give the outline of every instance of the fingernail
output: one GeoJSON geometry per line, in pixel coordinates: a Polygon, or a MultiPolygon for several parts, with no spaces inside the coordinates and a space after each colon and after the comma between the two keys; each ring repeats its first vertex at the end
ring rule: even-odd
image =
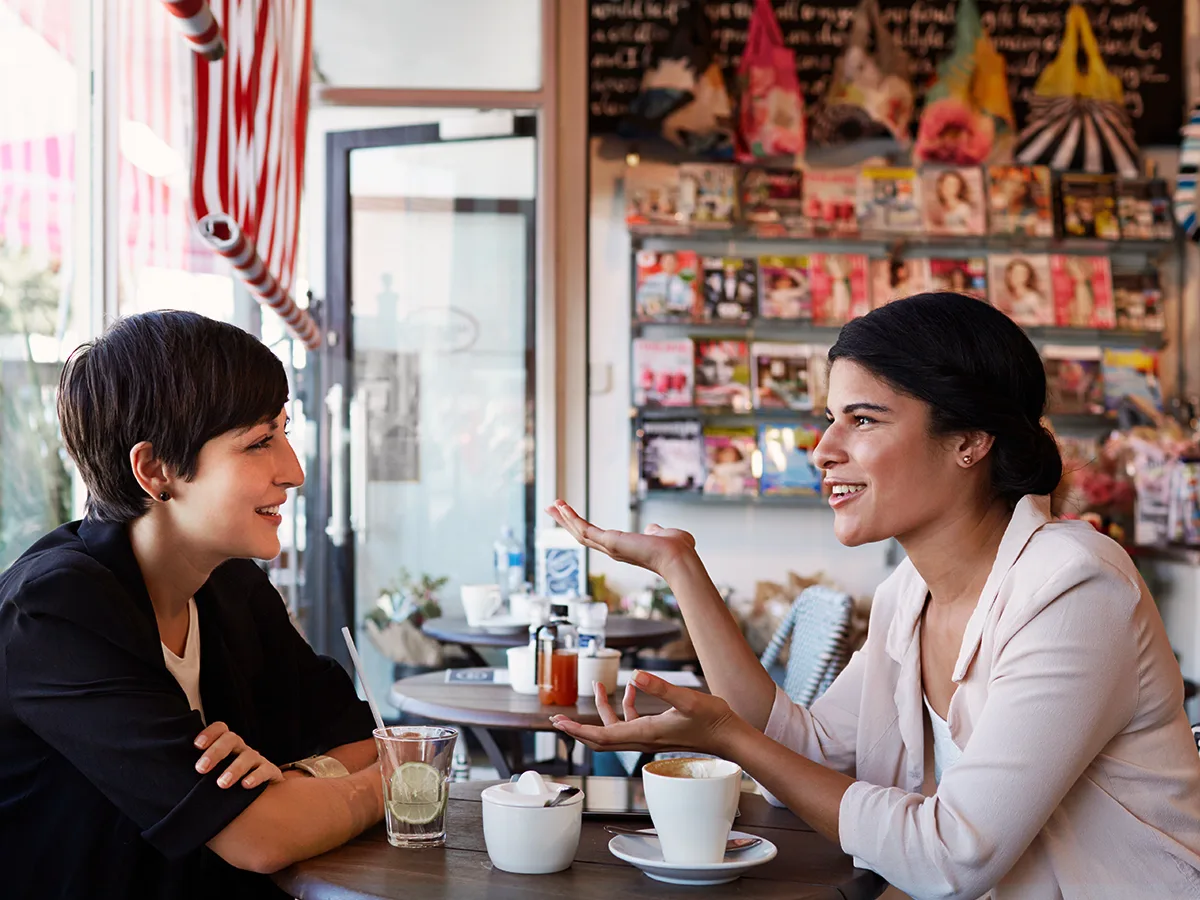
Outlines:
{"type": "Polygon", "coordinates": [[[644,686],[650,682],[648,678],[642,671],[638,670],[633,673],[631,678],[631,682],[639,686],[644,686]]]}
{"type": "Polygon", "coordinates": [[[218,779],[218,784],[222,787],[228,787],[232,780],[228,773],[221,775],[218,779]]]}
{"type": "Polygon", "coordinates": [[[597,681],[593,680],[592,683],[592,690],[593,694],[597,694],[600,686],[597,681]]]}
{"type": "Polygon", "coordinates": [[[242,783],[244,787],[248,788],[252,787],[254,783],[252,777],[246,777],[242,783]]]}
{"type": "Polygon", "coordinates": [[[194,742],[195,747],[199,749],[203,749],[207,744],[207,738],[203,736],[198,736],[194,742]]]}
{"type": "Polygon", "coordinates": [[[196,764],[196,770],[201,773],[206,772],[209,766],[209,759],[204,755],[196,764]]]}

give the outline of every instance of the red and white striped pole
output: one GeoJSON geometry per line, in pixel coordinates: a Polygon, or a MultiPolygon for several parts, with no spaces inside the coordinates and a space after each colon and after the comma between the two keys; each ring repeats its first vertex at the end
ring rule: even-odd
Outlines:
{"type": "Polygon", "coordinates": [[[232,217],[222,213],[215,213],[204,217],[198,224],[201,234],[217,252],[228,260],[259,302],[275,311],[284,321],[289,332],[310,350],[318,350],[320,346],[320,333],[311,315],[296,304],[271,273],[251,243],[247,241],[241,228],[232,217]]]}
{"type": "Polygon", "coordinates": [[[219,24],[213,14],[207,0],[162,0],[165,7],[175,17],[184,36],[196,53],[212,62],[218,61],[225,55],[226,47],[219,24]]]}

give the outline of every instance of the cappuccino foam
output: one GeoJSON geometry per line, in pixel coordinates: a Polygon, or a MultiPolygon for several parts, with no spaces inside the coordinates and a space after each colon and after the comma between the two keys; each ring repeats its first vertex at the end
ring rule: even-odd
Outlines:
{"type": "Polygon", "coordinates": [[[721,760],[702,758],[672,758],[650,762],[644,767],[646,771],[661,776],[683,778],[713,778],[725,774],[720,770],[728,766],[721,760]]]}

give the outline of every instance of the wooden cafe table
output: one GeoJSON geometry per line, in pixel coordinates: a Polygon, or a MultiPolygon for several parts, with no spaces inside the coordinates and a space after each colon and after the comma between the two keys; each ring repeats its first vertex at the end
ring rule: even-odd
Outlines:
{"type": "Polygon", "coordinates": [[[736,897],[766,900],[869,900],[880,896],[887,884],[875,873],[854,867],[851,858],[787,811],[771,807],[759,794],[743,793],[736,828],[771,840],[779,850],[776,858],[729,884],[709,887],[680,887],[652,880],[636,868],[617,859],[607,849],[611,836],[602,827],[609,822],[630,825],[630,820],[585,817],[574,865],[561,873],[535,876],[515,875],[492,868],[483,840],[481,790],[494,782],[465,782],[451,785],[445,848],[410,850],[391,847],[382,823],[341,847],[272,875],[276,884],[298,900],[363,900],[397,898],[430,900],[525,900],[529,898],[570,898],[574,900],[610,900],[614,898],[709,897],[736,897]]]}

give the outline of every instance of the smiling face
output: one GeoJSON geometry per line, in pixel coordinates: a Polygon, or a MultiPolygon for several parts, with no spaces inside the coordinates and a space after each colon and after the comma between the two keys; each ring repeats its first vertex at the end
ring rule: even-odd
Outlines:
{"type": "Polygon", "coordinates": [[[246,428],[230,430],[206,442],[199,453],[195,477],[190,482],[175,478],[170,489],[171,499],[162,507],[170,516],[173,531],[194,551],[220,561],[232,558],[272,559],[281,552],[277,530],[282,521],[278,508],[287,500],[287,490],[303,483],[304,477],[297,458],[285,434],[286,413],[282,411],[273,420],[246,428]]]}
{"type": "Polygon", "coordinates": [[[834,490],[829,502],[835,513],[834,534],[845,546],[856,546],[895,537],[901,540],[922,530],[957,502],[961,478],[953,438],[931,437],[929,408],[924,402],[898,392],[855,361],[836,359],[830,371],[827,414],[829,425],[813,454],[813,462],[823,471],[825,484],[834,490]]]}

